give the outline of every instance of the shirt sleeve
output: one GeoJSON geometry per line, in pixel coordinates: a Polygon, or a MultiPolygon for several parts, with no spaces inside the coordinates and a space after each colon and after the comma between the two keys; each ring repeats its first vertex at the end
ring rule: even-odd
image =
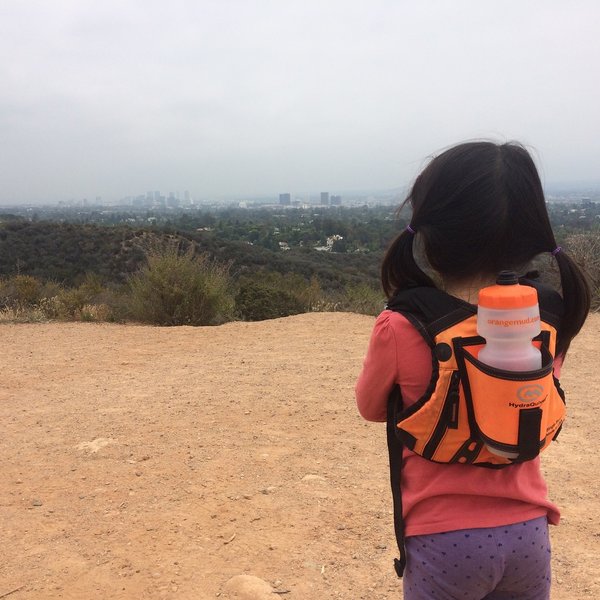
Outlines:
{"type": "Polygon", "coordinates": [[[375,323],[371,336],[366,356],[364,360],[362,370],[358,378],[355,388],[356,399],[359,412],[365,420],[382,422],[386,420],[388,397],[397,379],[397,348],[394,331],[390,319],[391,311],[385,311],[380,314],[375,323]]]}
{"type": "Polygon", "coordinates": [[[397,312],[386,310],[380,314],[375,323],[362,369],[355,388],[358,410],[365,419],[372,421],[385,421],[387,414],[387,404],[390,392],[395,384],[400,385],[403,403],[406,408],[423,395],[431,378],[431,351],[421,335],[403,315],[397,312]]]}

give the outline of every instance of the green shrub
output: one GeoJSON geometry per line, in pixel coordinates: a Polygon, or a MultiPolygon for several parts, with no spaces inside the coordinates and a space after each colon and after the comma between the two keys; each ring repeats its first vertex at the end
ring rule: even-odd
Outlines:
{"type": "Polygon", "coordinates": [[[34,304],[41,298],[42,285],[36,278],[26,275],[16,275],[12,280],[15,290],[15,297],[19,304],[24,305],[29,305],[34,304]]]}
{"type": "Polygon", "coordinates": [[[236,297],[236,310],[239,317],[245,320],[255,321],[292,315],[320,309],[323,304],[323,293],[319,280],[314,275],[309,280],[298,273],[284,273],[263,269],[248,276],[241,276],[238,282],[238,291],[236,297]]]}
{"type": "Polygon", "coordinates": [[[0,293],[4,306],[12,308],[13,307],[22,308],[33,305],[41,299],[42,295],[42,283],[34,277],[27,275],[23,275],[19,274],[2,281],[0,288],[0,293]]]}
{"type": "Polygon", "coordinates": [[[569,235],[566,240],[566,247],[571,257],[576,261],[586,274],[592,293],[592,299],[591,308],[594,312],[600,310],[600,231],[596,230],[592,231],[584,232],[569,235]]]}
{"type": "Polygon", "coordinates": [[[339,310],[377,316],[384,308],[385,300],[382,292],[366,284],[357,284],[355,285],[347,285],[344,290],[343,294],[339,297],[336,306],[336,310],[339,310]]]}
{"type": "Polygon", "coordinates": [[[283,289],[269,286],[263,283],[247,282],[240,285],[235,301],[236,309],[240,318],[250,321],[257,321],[281,317],[298,314],[306,311],[306,307],[296,295],[283,289]]]}
{"type": "Polygon", "coordinates": [[[88,273],[85,277],[84,281],[77,287],[63,290],[57,295],[58,309],[59,317],[70,319],[81,317],[81,312],[84,306],[94,304],[98,302],[98,297],[101,296],[104,290],[100,279],[97,275],[88,273]]]}
{"type": "Polygon", "coordinates": [[[190,246],[185,252],[181,252],[180,246],[175,241],[148,249],[146,255],[147,264],[128,279],[127,313],[129,317],[137,321],[159,325],[212,325],[222,323],[233,318],[233,301],[229,294],[230,279],[227,267],[210,260],[206,255],[196,255],[194,247],[190,246]]]}

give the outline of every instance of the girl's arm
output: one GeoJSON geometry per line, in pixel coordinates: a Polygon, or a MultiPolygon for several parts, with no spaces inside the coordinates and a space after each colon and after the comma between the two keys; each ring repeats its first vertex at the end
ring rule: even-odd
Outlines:
{"type": "Polygon", "coordinates": [[[389,394],[396,383],[401,387],[403,403],[405,408],[423,395],[431,378],[431,352],[423,338],[404,316],[396,312],[386,310],[379,315],[374,326],[363,368],[355,387],[356,397],[359,412],[365,419],[373,421],[385,421],[389,394]]]}
{"type": "Polygon", "coordinates": [[[390,319],[392,312],[387,310],[380,314],[375,323],[362,369],[355,387],[356,400],[359,412],[366,420],[382,422],[386,420],[388,396],[397,379],[397,348],[395,334],[390,319]]]}

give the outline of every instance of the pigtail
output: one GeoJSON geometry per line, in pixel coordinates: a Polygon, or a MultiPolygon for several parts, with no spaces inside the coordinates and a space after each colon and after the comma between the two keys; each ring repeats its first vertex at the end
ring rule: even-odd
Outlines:
{"type": "Polygon", "coordinates": [[[573,338],[577,335],[584,323],[590,309],[591,295],[589,284],[582,270],[562,249],[558,248],[554,253],[559,268],[564,308],[557,344],[557,354],[565,355],[573,338]]]}
{"type": "Polygon", "coordinates": [[[415,235],[407,229],[397,236],[388,249],[382,263],[381,272],[381,278],[383,290],[389,299],[403,289],[413,286],[435,287],[433,280],[421,270],[415,260],[413,250],[413,243],[415,235]]]}

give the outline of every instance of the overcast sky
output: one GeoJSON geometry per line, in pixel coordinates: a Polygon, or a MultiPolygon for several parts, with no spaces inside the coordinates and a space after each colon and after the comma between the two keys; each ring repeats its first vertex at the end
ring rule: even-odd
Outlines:
{"type": "Polygon", "coordinates": [[[415,177],[427,156],[452,143],[474,138],[518,139],[534,148],[546,182],[600,181],[600,2],[591,0],[267,0],[0,0],[0,203],[100,197],[110,200],[151,190],[191,192],[194,197],[376,189],[402,187],[415,177]]]}

